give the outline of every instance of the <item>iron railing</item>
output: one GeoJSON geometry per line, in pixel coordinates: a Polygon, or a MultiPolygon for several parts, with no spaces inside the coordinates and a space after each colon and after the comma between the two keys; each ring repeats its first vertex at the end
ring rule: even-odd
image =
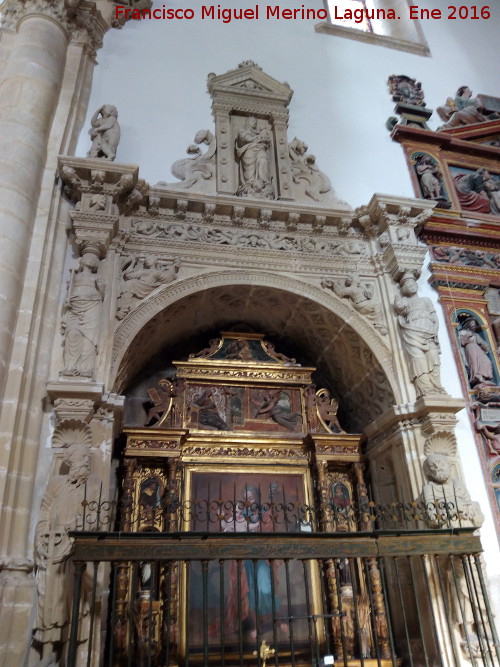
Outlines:
{"type": "Polygon", "coordinates": [[[332,663],[346,667],[458,667],[464,664],[499,667],[500,651],[481,566],[479,539],[470,528],[456,528],[445,530],[380,530],[333,533],[228,531],[152,532],[75,532],[73,611],[67,666],[143,667],[172,666],[181,667],[318,667],[332,663]],[[106,627],[105,640],[101,640],[100,627],[106,627]]]}

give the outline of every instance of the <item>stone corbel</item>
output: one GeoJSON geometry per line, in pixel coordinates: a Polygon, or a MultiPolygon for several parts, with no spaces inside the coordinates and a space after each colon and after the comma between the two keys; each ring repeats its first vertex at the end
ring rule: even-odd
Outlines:
{"type": "Polygon", "coordinates": [[[434,202],[381,195],[373,195],[368,205],[356,209],[355,216],[355,224],[361,227],[369,238],[380,238],[380,246],[383,250],[381,260],[386,270],[390,273],[394,280],[398,281],[405,272],[412,272],[417,278],[420,274],[427,248],[418,243],[416,232],[432,214],[434,206],[434,202]]]}
{"type": "Polygon", "coordinates": [[[451,398],[446,394],[420,397],[413,403],[393,406],[368,426],[365,431],[369,449],[383,447],[396,436],[405,431],[417,429],[425,439],[425,448],[429,451],[451,452],[456,450],[456,441],[454,430],[457,421],[455,415],[466,406],[464,399],[451,398]]]}
{"type": "Polygon", "coordinates": [[[59,156],[59,174],[65,185],[66,192],[75,205],[71,215],[76,242],[84,252],[93,252],[101,258],[105,257],[110,244],[117,232],[120,213],[129,213],[143,198],[142,192],[146,187],[144,182],[138,179],[138,167],[94,159],[59,156]]]}
{"type": "Polygon", "coordinates": [[[56,423],[52,444],[55,447],[62,447],[77,443],[91,444],[92,438],[89,424],[94,416],[96,408],[102,404],[104,393],[102,384],[94,383],[88,383],[84,384],[74,381],[47,382],[47,392],[54,408],[56,423]]]}

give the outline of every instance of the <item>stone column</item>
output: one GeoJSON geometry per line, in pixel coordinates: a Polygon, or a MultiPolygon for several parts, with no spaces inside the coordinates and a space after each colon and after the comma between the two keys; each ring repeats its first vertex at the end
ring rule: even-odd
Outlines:
{"type": "Polygon", "coordinates": [[[25,13],[18,22],[18,33],[0,87],[0,331],[0,384],[2,395],[6,377],[31,236],[47,152],[47,142],[58,101],[65,67],[68,35],[62,23],[55,18],[56,11],[49,12],[50,5],[47,1],[47,13],[33,4],[30,14],[29,3],[25,4],[25,13]]]}

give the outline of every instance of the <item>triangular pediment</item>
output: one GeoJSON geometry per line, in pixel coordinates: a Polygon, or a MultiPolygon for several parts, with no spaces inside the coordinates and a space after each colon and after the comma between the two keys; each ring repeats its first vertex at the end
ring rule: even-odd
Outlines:
{"type": "Polygon", "coordinates": [[[239,65],[237,69],[231,70],[221,75],[209,75],[208,80],[208,89],[212,96],[216,97],[218,93],[229,93],[252,97],[260,93],[273,98],[281,103],[285,106],[289,105],[293,92],[288,83],[282,83],[265,73],[257,64],[252,61],[245,61],[239,65]]]}

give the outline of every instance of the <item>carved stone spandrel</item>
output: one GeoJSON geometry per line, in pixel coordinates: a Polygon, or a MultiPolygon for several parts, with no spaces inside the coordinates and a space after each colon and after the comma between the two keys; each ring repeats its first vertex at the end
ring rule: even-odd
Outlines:
{"type": "Polygon", "coordinates": [[[129,258],[125,262],[122,271],[123,286],[118,301],[118,305],[115,318],[121,320],[155,289],[161,285],[166,285],[176,280],[180,265],[180,260],[174,260],[168,265],[152,254],[142,257],[129,258]]]}

